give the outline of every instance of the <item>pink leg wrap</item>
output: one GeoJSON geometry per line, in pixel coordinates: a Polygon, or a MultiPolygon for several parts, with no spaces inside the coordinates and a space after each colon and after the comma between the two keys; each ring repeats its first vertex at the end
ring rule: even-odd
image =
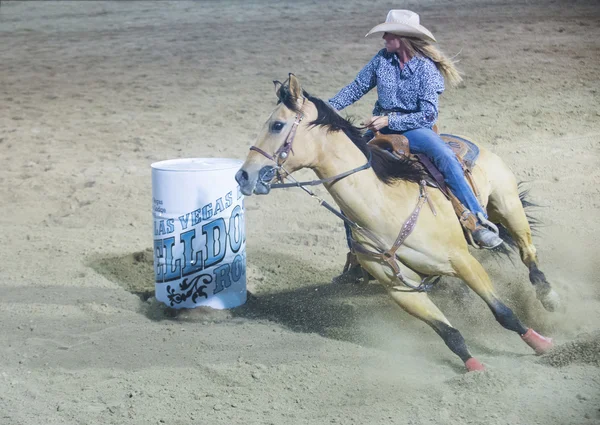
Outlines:
{"type": "Polygon", "coordinates": [[[537,355],[543,354],[553,348],[552,339],[543,336],[539,334],[531,328],[520,338],[525,342],[535,351],[537,355]]]}
{"type": "Polygon", "coordinates": [[[476,359],[472,357],[465,362],[465,366],[468,372],[479,371],[483,371],[486,369],[485,368],[482,363],[481,363],[476,359]]]}

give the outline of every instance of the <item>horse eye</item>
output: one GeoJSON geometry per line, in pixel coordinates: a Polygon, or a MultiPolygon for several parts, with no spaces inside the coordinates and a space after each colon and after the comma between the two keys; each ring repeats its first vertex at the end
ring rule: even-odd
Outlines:
{"type": "Polygon", "coordinates": [[[275,121],[277,122],[272,123],[271,127],[271,131],[274,132],[279,132],[283,129],[284,125],[284,123],[279,121],[275,121]]]}

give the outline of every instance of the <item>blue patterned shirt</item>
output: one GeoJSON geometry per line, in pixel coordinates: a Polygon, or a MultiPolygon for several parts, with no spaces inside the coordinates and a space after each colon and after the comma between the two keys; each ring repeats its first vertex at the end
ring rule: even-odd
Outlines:
{"type": "Polygon", "coordinates": [[[377,86],[378,98],[373,110],[373,116],[388,115],[390,129],[397,131],[405,131],[422,127],[432,128],[438,116],[438,97],[444,90],[444,79],[432,60],[426,57],[414,56],[409,60],[401,71],[397,56],[382,49],[373,58],[359,73],[354,81],[329,100],[330,105],[337,110],[341,110],[357,101],[373,88],[377,86]]]}

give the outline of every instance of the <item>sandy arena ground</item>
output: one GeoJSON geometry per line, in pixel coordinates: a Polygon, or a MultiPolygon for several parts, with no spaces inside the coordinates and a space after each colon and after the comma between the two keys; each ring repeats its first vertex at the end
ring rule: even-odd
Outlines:
{"type": "MultiPolygon", "coordinates": [[[[525,424],[600,424],[600,287],[598,283],[600,180],[600,7],[597,1],[357,1],[254,1],[48,2],[2,1],[0,12],[0,215],[2,230],[0,281],[0,425],[77,424],[525,424]],[[475,253],[489,272],[502,297],[527,324],[554,338],[559,348],[540,359],[516,335],[501,328],[479,298],[458,281],[447,278],[431,296],[463,334],[474,355],[487,364],[488,372],[465,374],[462,365],[430,328],[400,310],[377,285],[335,287],[328,283],[344,264],[345,248],[342,224],[298,189],[246,199],[248,286],[253,295],[241,309],[174,317],[151,298],[153,289],[150,162],[179,157],[244,157],[275,102],[271,81],[294,71],[309,92],[326,99],[348,82],[383,44],[362,36],[393,7],[415,9],[449,55],[458,54],[466,82],[441,96],[441,129],[472,137],[503,157],[542,207],[534,211],[544,224],[535,240],[543,270],[564,301],[563,311],[548,314],[539,304],[519,258],[497,260],[488,253],[475,253]]],[[[346,111],[360,120],[370,115],[374,92],[346,111]]]]}

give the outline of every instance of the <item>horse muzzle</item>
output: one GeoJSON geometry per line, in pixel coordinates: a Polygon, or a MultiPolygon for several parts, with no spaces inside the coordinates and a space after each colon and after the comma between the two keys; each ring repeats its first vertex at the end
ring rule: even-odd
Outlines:
{"type": "Polygon", "coordinates": [[[269,193],[271,189],[270,185],[276,174],[276,170],[275,167],[269,166],[264,166],[256,173],[249,173],[243,168],[238,171],[235,176],[235,180],[239,184],[241,192],[246,196],[251,196],[252,194],[265,195],[269,193]]]}

